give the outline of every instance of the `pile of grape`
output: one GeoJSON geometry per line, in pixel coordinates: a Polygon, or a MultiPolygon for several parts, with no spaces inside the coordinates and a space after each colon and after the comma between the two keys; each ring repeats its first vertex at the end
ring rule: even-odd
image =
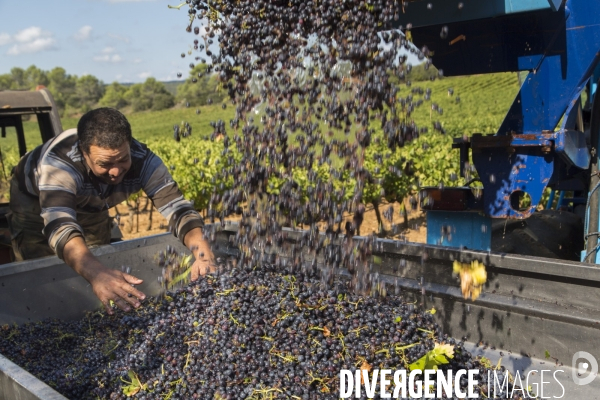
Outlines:
{"type": "Polygon", "coordinates": [[[432,316],[433,310],[423,311],[395,295],[379,298],[358,296],[348,291],[346,282],[338,281],[326,286],[316,276],[280,274],[271,265],[258,268],[234,268],[223,274],[208,276],[162,297],[149,299],[143,307],[129,314],[117,312],[112,317],[97,311],[75,322],[47,321],[15,327],[5,326],[0,339],[0,352],[71,399],[123,399],[129,396],[141,399],[339,399],[339,370],[405,369],[439,344],[445,343],[453,349],[453,356],[440,369],[481,369],[480,390],[486,390],[486,364],[472,358],[459,343],[441,333],[432,316]]]}

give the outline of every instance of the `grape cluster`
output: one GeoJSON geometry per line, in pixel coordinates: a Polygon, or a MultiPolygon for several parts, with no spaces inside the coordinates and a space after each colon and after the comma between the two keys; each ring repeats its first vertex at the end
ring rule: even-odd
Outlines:
{"type": "Polygon", "coordinates": [[[283,274],[270,265],[255,268],[226,267],[227,272],[210,275],[159,298],[149,298],[140,309],[128,314],[118,311],[112,317],[95,311],[79,321],[70,322],[51,320],[16,327],[4,326],[0,340],[0,352],[71,399],[123,399],[128,396],[141,399],[339,399],[339,371],[376,368],[405,369],[433,348],[436,342],[454,345],[454,358],[440,369],[479,368],[485,384],[486,368],[480,360],[472,358],[459,342],[442,334],[430,312],[424,312],[398,295],[391,294],[384,298],[358,296],[348,289],[347,281],[337,280],[326,286],[316,274],[283,274]]]}

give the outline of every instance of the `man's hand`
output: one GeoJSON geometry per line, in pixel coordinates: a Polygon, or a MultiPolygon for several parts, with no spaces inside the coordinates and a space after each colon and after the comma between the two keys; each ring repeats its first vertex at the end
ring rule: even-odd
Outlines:
{"type": "Polygon", "coordinates": [[[81,237],[74,237],[66,243],[63,251],[64,257],[64,261],[91,284],[94,292],[104,306],[109,315],[113,315],[113,310],[110,305],[111,300],[120,308],[125,311],[130,311],[132,306],[136,308],[140,306],[140,301],[145,299],[145,295],[132,286],[140,284],[144,281],[131,275],[115,270],[107,268],[94,257],[81,237]]]}
{"type": "Polygon", "coordinates": [[[193,281],[197,280],[199,276],[203,276],[216,270],[216,266],[215,259],[209,244],[204,237],[201,228],[196,228],[191,230],[185,235],[184,240],[185,245],[191,250],[195,258],[194,262],[191,269],[191,280],[193,281]]]}
{"type": "Polygon", "coordinates": [[[109,301],[113,301],[118,307],[127,312],[131,310],[131,306],[136,308],[140,306],[140,300],[146,298],[144,294],[132,286],[140,284],[144,281],[131,275],[112,269],[101,266],[94,271],[88,279],[92,286],[93,291],[103,304],[108,314],[112,316],[113,312],[109,301]]]}

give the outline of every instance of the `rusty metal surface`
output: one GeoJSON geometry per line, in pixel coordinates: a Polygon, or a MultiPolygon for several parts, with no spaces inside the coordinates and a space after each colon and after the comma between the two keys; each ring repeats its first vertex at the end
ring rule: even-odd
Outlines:
{"type": "Polygon", "coordinates": [[[508,135],[483,135],[477,134],[472,136],[470,141],[472,149],[491,148],[524,147],[531,147],[552,146],[557,138],[559,133],[522,134],[517,134],[513,133],[508,135]]]}

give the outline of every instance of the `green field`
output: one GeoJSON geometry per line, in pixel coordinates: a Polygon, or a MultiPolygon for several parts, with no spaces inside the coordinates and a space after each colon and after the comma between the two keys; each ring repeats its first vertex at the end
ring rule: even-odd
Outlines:
{"type": "Polygon", "coordinates": [[[445,78],[431,82],[415,82],[412,87],[432,88],[432,102],[436,103],[443,108],[443,115],[431,111],[431,107],[424,105],[416,111],[414,117],[416,121],[422,125],[429,121],[440,121],[450,136],[470,135],[474,133],[495,133],[505,116],[519,89],[518,77],[516,73],[501,73],[497,74],[445,78]],[[447,93],[450,88],[454,91],[452,97],[447,93]],[[460,102],[456,102],[456,96],[460,96],[460,102]]]}
{"type": "MultiPolygon", "coordinates": [[[[211,131],[210,122],[221,119],[227,122],[231,119],[235,112],[231,106],[224,110],[218,105],[200,107],[201,114],[196,115],[196,108],[175,108],[162,111],[133,113],[126,116],[131,124],[134,137],[143,142],[153,139],[165,139],[173,141],[173,125],[186,121],[193,126],[193,135],[198,136],[210,135],[211,131]]],[[[8,128],[6,138],[0,138],[0,147],[7,172],[18,162],[18,148],[15,131],[8,128]]],[[[36,119],[24,122],[27,150],[31,150],[42,143],[36,119]]],[[[62,118],[63,129],[75,128],[78,122],[77,118],[62,118]]]]}
{"type": "MultiPolygon", "coordinates": [[[[517,73],[502,73],[498,74],[444,78],[433,81],[414,82],[409,88],[403,83],[399,96],[408,97],[416,88],[431,89],[431,100],[426,101],[409,116],[420,127],[429,127],[429,133],[410,143],[392,155],[392,163],[405,159],[415,159],[416,179],[394,182],[395,191],[402,196],[420,186],[443,184],[457,184],[449,177],[456,174],[459,153],[451,149],[452,138],[475,133],[495,133],[501,123],[519,88],[517,73]],[[433,125],[436,121],[441,123],[447,133],[443,135],[433,131],[433,125]],[[431,110],[433,102],[443,109],[442,114],[431,110]],[[453,94],[449,95],[449,89],[453,89],[453,94]]],[[[219,103],[211,106],[191,107],[177,107],[162,111],[132,113],[126,114],[132,126],[134,138],[147,143],[172,164],[181,164],[174,175],[182,175],[182,179],[192,173],[192,167],[184,164],[190,162],[176,157],[186,152],[188,158],[194,159],[192,152],[208,148],[200,142],[213,132],[210,122],[221,120],[228,126],[235,113],[234,106],[229,105],[224,111],[219,103]],[[193,129],[192,138],[183,140],[179,145],[173,140],[173,125],[189,122],[193,129]],[[185,168],[191,168],[184,173],[185,168]]],[[[0,143],[6,175],[18,161],[16,134],[8,130],[6,138],[0,138],[0,143]]],[[[24,122],[28,151],[41,143],[36,120],[24,122]]],[[[62,120],[64,130],[76,127],[77,118],[66,118],[62,120]]],[[[386,152],[386,148],[371,149],[376,153],[386,152]]],[[[189,197],[204,202],[199,196],[189,193],[189,197]]],[[[213,170],[220,170],[221,166],[212,165],[213,170]]]]}

